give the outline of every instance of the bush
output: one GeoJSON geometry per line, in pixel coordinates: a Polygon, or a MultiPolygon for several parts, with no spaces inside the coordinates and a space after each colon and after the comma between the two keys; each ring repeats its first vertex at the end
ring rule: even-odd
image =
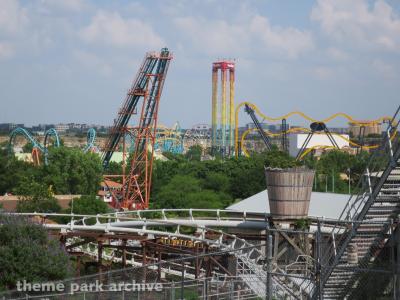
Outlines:
{"type": "Polygon", "coordinates": [[[18,212],[24,212],[22,213],[30,212],[53,213],[60,212],[61,208],[57,201],[53,196],[50,188],[45,185],[36,182],[32,180],[23,180],[20,185],[15,191],[20,197],[16,208],[18,212]]]}
{"type": "Polygon", "coordinates": [[[39,282],[46,281],[61,280],[72,274],[70,262],[67,254],[58,241],[50,238],[44,228],[31,222],[25,218],[2,215],[0,219],[0,290],[15,289],[18,281],[26,280],[28,282],[39,282]]]}

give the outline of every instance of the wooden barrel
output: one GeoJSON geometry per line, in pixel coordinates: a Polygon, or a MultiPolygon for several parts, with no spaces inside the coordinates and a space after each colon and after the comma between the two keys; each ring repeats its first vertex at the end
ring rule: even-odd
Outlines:
{"type": "Polygon", "coordinates": [[[277,169],[267,168],[265,170],[269,202],[271,215],[276,217],[295,218],[302,218],[308,216],[309,206],[315,171],[304,168],[277,169]]]}

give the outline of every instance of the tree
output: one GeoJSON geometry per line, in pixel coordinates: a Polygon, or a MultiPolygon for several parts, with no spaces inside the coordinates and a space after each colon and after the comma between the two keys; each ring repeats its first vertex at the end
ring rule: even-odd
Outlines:
{"type": "Polygon", "coordinates": [[[226,204],[232,203],[231,197],[225,193],[204,189],[201,184],[201,180],[189,175],[176,175],[171,179],[169,183],[160,188],[160,190],[154,197],[155,206],[158,208],[224,208],[226,204]]]}
{"type": "Polygon", "coordinates": [[[169,183],[161,187],[160,191],[155,198],[155,205],[159,208],[183,208],[187,206],[186,199],[188,194],[198,192],[201,190],[200,185],[200,181],[194,177],[181,175],[176,175],[171,179],[169,183]]]}
{"type": "Polygon", "coordinates": [[[61,208],[57,201],[53,196],[51,189],[47,186],[29,179],[24,179],[26,180],[21,181],[20,185],[15,189],[15,193],[19,195],[20,198],[17,204],[17,212],[34,212],[51,213],[55,213],[60,212],[61,208]]]}
{"type": "Polygon", "coordinates": [[[35,177],[38,170],[31,164],[23,161],[17,160],[14,154],[10,154],[4,149],[0,149],[0,195],[11,192],[18,186],[20,181],[24,178],[31,177],[35,177]]]}
{"type": "Polygon", "coordinates": [[[72,212],[71,211],[75,214],[79,214],[92,215],[100,214],[110,212],[110,208],[109,207],[105,202],[98,198],[94,195],[84,195],[79,198],[77,198],[73,199],[73,203],[72,205],[72,200],[69,204],[69,207],[68,212],[72,212]]]}
{"type": "Polygon", "coordinates": [[[25,218],[10,216],[0,215],[0,290],[15,289],[18,281],[25,280],[30,283],[47,281],[60,280],[64,279],[72,273],[68,256],[64,249],[62,249],[58,241],[50,238],[44,228],[31,222],[25,218]]]}
{"type": "Polygon", "coordinates": [[[200,145],[193,145],[195,146],[191,146],[188,151],[187,151],[185,156],[190,160],[200,161],[201,159],[203,149],[202,148],[200,145]]]}
{"type": "Polygon", "coordinates": [[[82,194],[84,195],[96,193],[100,184],[102,177],[102,170],[101,161],[97,154],[88,152],[84,154],[80,149],[61,147],[49,149],[49,164],[41,166],[41,170],[42,180],[48,185],[52,185],[55,193],[58,194],[82,194]]]}
{"type": "Polygon", "coordinates": [[[229,177],[222,173],[213,172],[209,172],[204,180],[203,184],[204,188],[211,190],[227,193],[225,192],[229,192],[230,188],[230,182],[229,177]]]}
{"type": "Polygon", "coordinates": [[[22,151],[25,153],[31,153],[33,149],[33,147],[32,143],[28,142],[22,147],[22,151]]]}

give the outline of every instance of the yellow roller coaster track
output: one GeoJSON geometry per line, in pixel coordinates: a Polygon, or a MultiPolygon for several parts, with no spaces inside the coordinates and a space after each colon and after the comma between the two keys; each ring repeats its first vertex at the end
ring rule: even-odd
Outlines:
{"type": "MultiPolygon", "coordinates": [[[[273,118],[265,115],[260,110],[257,106],[249,102],[242,102],[236,107],[235,114],[235,152],[236,158],[238,155],[238,140],[239,136],[238,127],[238,116],[240,108],[247,104],[249,106],[260,116],[266,120],[273,121],[271,122],[280,121],[283,119],[287,119],[294,115],[298,115],[311,122],[320,122],[327,123],[338,117],[342,117],[346,119],[350,122],[361,126],[369,125],[378,124],[386,120],[391,120],[391,117],[382,117],[378,119],[374,120],[364,121],[360,121],[356,120],[348,114],[340,112],[341,113],[336,113],[325,119],[321,120],[317,120],[308,116],[302,112],[298,111],[291,112],[283,116],[273,118]]],[[[285,132],[277,133],[272,133],[266,130],[264,131],[270,136],[277,136],[281,135],[285,133],[300,132],[305,132],[309,133],[312,130],[305,128],[292,128],[285,132]]],[[[245,156],[250,156],[245,146],[244,142],[247,135],[251,132],[257,130],[256,128],[252,128],[245,131],[242,135],[240,143],[243,152],[245,156]]],[[[300,159],[314,149],[319,148],[333,148],[333,146],[317,145],[316,146],[309,148],[305,151],[301,155],[300,159]]],[[[339,134],[333,133],[332,134],[342,139],[347,141],[351,145],[356,147],[360,147],[362,146],[346,138],[339,134]]],[[[367,146],[363,146],[364,149],[373,149],[378,147],[378,145],[371,145],[367,146]]],[[[397,133],[394,132],[391,137],[392,140],[397,133]]]]}

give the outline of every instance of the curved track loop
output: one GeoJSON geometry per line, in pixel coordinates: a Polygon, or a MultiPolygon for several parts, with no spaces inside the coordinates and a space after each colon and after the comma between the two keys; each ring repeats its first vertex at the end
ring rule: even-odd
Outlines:
{"type": "Polygon", "coordinates": [[[19,127],[15,129],[10,133],[9,144],[9,149],[12,153],[13,149],[13,144],[15,139],[17,135],[21,135],[31,143],[33,147],[38,149],[42,152],[46,151],[45,150],[44,146],[41,145],[26,129],[19,127]]]}
{"type": "MultiPolygon", "coordinates": [[[[236,126],[235,131],[235,153],[238,153],[238,116],[240,108],[247,104],[255,110],[257,114],[266,120],[273,121],[281,121],[282,119],[286,119],[294,115],[298,115],[311,122],[320,122],[327,123],[337,118],[342,117],[346,119],[350,122],[359,125],[371,125],[380,123],[384,121],[390,121],[392,117],[382,117],[374,120],[364,121],[358,121],[349,115],[345,113],[340,112],[334,114],[329,117],[322,120],[317,120],[308,116],[302,112],[298,111],[291,112],[285,115],[278,117],[274,118],[264,115],[256,105],[249,102],[242,102],[236,107],[235,116],[235,122],[236,126]]],[[[265,129],[266,134],[270,136],[279,136],[285,133],[285,134],[296,132],[308,133],[312,130],[305,128],[292,128],[284,132],[276,133],[272,133],[265,129]]],[[[256,128],[252,128],[245,131],[242,135],[240,143],[243,152],[246,157],[250,156],[245,146],[245,139],[248,134],[253,131],[257,130],[256,128]]],[[[331,134],[346,141],[351,145],[355,147],[361,147],[361,145],[354,142],[346,138],[341,135],[336,133],[331,134]]],[[[364,149],[376,149],[380,145],[370,145],[368,146],[363,146],[364,149]]],[[[322,145],[318,145],[313,147],[313,149],[318,148],[333,148],[328,146],[322,145]]],[[[307,149],[300,157],[302,158],[308,153],[312,150],[307,149]]],[[[396,130],[391,137],[392,140],[396,136],[397,132],[396,130]]],[[[317,132],[314,134],[318,134],[317,132]]]]}
{"type": "MultiPolygon", "coordinates": [[[[265,256],[256,246],[233,234],[228,234],[221,230],[214,229],[197,224],[207,220],[214,227],[224,228],[235,222],[236,226],[241,223],[252,222],[261,224],[265,227],[268,218],[267,214],[250,215],[250,214],[224,210],[192,209],[165,209],[161,210],[150,210],[121,212],[99,215],[50,214],[40,213],[34,213],[16,214],[31,217],[41,217],[45,219],[52,216],[66,216],[71,218],[70,224],[51,224],[44,222],[43,226],[51,230],[70,231],[83,231],[117,233],[133,233],[144,235],[182,239],[203,243],[214,249],[231,253],[238,259],[238,276],[256,293],[261,296],[266,294],[265,279],[268,275],[264,269],[265,256]],[[95,220],[95,225],[87,225],[89,220],[95,220]],[[193,235],[185,233],[186,230],[195,231],[193,235]]],[[[273,290],[275,295],[281,295],[293,299],[303,298],[314,288],[311,281],[286,276],[286,271],[273,264],[273,290]]],[[[90,255],[95,255],[97,249],[81,248],[90,255]]],[[[114,253],[109,253],[105,259],[114,260],[114,253]]]]}
{"type": "Polygon", "coordinates": [[[44,140],[44,145],[40,144],[26,129],[19,127],[11,131],[9,142],[9,152],[11,153],[13,150],[13,144],[17,135],[21,135],[27,139],[31,143],[33,147],[32,154],[32,158],[35,165],[39,165],[39,151],[44,155],[44,159],[46,166],[48,163],[48,143],[50,136],[54,137],[54,146],[59,148],[60,144],[60,140],[57,131],[53,128],[48,129],[45,133],[44,140]]]}
{"type": "Polygon", "coordinates": [[[158,125],[157,128],[156,140],[155,149],[159,149],[163,152],[170,152],[174,153],[179,154],[183,153],[183,138],[180,126],[178,122],[171,128],[169,128],[163,125],[158,125]]]}
{"type": "Polygon", "coordinates": [[[44,148],[47,149],[48,147],[48,143],[49,139],[51,136],[54,137],[54,145],[55,147],[59,147],[60,145],[60,139],[58,133],[55,129],[56,128],[50,128],[52,129],[48,129],[45,133],[44,144],[44,148]]]}
{"type": "Polygon", "coordinates": [[[83,149],[84,154],[90,150],[94,150],[95,146],[96,134],[96,132],[94,128],[90,128],[87,133],[87,144],[83,149]]]}
{"type": "Polygon", "coordinates": [[[207,124],[195,124],[197,125],[193,125],[191,129],[186,130],[183,137],[184,144],[186,148],[185,150],[188,150],[191,146],[198,145],[202,147],[203,149],[207,148],[207,141],[209,141],[211,137],[210,132],[210,126],[207,124]]]}
{"type": "MultiPolygon", "coordinates": [[[[51,128],[45,131],[43,145],[37,140],[33,136],[29,131],[21,127],[14,129],[10,134],[9,143],[8,148],[9,146],[9,152],[13,152],[13,146],[15,139],[17,135],[22,135],[28,142],[32,144],[33,148],[37,149],[35,153],[37,154],[37,150],[41,152],[44,156],[45,164],[48,165],[48,152],[49,142],[50,138],[53,138],[53,146],[57,148],[61,146],[60,138],[58,133],[55,128],[51,128]]],[[[87,133],[87,144],[82,151],[86,152],[90,150],[95,148],[96,132],[94,128],[90,128],[87,133]]]]}

